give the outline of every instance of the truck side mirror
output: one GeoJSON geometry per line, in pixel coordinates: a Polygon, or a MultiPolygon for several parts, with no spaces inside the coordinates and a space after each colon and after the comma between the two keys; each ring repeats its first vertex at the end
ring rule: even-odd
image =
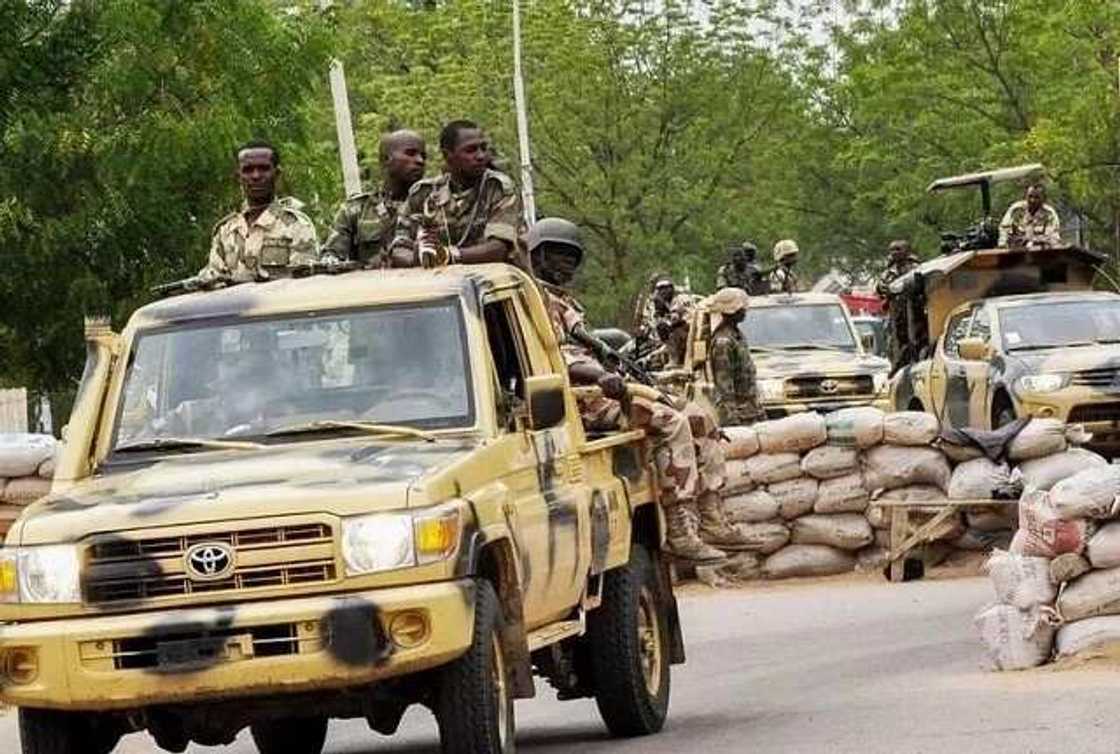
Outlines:
{"type": "Polygon", "coordinates": [[[540,376],[528,377],[525,381],[525,392],[528,405],[529,425],[530,430],[545,430],[556,426],[564,420],[566,413],[565,392],[564,394],[565,382],[563,375],[551,374],[540,376]]]}
{"type": "Polygon", "coordinates": [[[968,361],[988,361],[991,355],[988,343],[980,338],[969,337],[961,339],[958,344],[959,353],[961,358],[968,361]]]}

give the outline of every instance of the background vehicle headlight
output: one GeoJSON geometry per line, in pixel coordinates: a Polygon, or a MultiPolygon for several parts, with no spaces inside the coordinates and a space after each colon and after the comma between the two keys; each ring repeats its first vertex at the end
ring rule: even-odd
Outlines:
{"type": "Polygon", "coordinates": [[[342,520],[342,551],[347,575],[354,576],[396,569],[415,565],[416,561],[413,532],[413,518],[407,514],[374,514],[342,520]]]}
{"type": "Polygon", "coordinates": [[[1044,393],[1053,392],[1066,386],[1069,380],[1069,376],[1060,374],[1042,374],[1038,375],[1030,375],[1019,378],[1017,386],[1021,392],[1038,393],[1044,393]]]}
{"type": "Polygon", "coordinates": [[[873,375],[873,389],[876,394],[884,393],[888,390],[889,382],[889,374],[886,372],[875,372],[873,375]]]}
{"type": "Polygon", "coordinates": [[[780,379],[764,379],[758,381],[759,396],[762,401],[780,401],[784,399],[784,381],[780,379]]]}
{"type": "Polygon", "coordinates": [[[81,603],[80,564],[78,549],[72,545],[50,545],[19,548],[6,548],[0,551],[0,603],[81,603]]]}

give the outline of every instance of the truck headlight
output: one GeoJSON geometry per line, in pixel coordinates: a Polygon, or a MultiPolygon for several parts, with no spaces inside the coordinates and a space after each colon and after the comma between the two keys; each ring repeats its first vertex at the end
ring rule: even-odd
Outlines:
{"type": "Polygon", "coordinates": [[[1069,382],[1069,375],[1052,374],[1028,375],[1017,379],[1017,387],[1019,392],[1032,393],[1050,393],[1066,387],[1069,382]]]}
{"type": "Polygon", "coordinates": [[[9,603],[46,604],[81,603],[80,559],[77,547],[72,545],[50,545],[0,549],[0,602],[9,603]]]}
{"type": "Polygon", "coordinates": [[[459,505],[411,514],[399,513],[382,513],[346,518],[342,522],[342,550],[347,576],[358,576],[436,562],[450,556],[458,548],[462,527],[462,515],[459,505]]]}
{"type": "Polygon", "coordinates": [[[873,380],[873,387],[875,394],[882,394],[887,392],[889,383],[889,374],[886,372],[876,372],[872,374],[873,380]]]}
{"type": "Polygon", "coordinates": [[[781,401],[785,399],[784,382],[782,379],[763,379],[758,381],[758,386],[759,396],[762,401],[781,401]]]}

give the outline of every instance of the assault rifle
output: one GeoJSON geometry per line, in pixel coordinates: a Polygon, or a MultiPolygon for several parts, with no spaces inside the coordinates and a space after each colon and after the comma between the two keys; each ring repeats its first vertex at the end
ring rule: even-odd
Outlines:
{"type": "Polygon", "coordinates": [[[656,391],[659,400],[669,406],[676,407],[677,402],[660,388],[655,377],[635,360],[620,353],[605,342],[591,334],[582,325],[573,329],[569,334],[573,341],[589,349],[606,368],[617,371],[639,383],[656,391]]]}
{"type": "Polygon", "coordinates": [[[220,276],[212,278],[203,278],[196,275],[190,277],[151,287],[149,291],[163,296],[167,296],[213,289],[230,285],[234,282],[230,276],[220,276]]]}

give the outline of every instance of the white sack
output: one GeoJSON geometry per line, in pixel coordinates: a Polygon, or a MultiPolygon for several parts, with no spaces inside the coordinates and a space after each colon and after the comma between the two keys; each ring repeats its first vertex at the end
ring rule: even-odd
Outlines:
{"type": "Polygon", "coordinates": [[[987,458],[980,458],[962,463],[953,470],[948,489],[948,498],[956,500],[992,499],[997,490],[1010,485],[1011,471],[1007,465],[995,463],[987,458]]]}
{"type": "Polygon", "coordinates": [[[791,523],[791,542],[795,544],[813,544],[826,545],[843,550],[858,550],[874,542],[874,532],[864,516],[852,513],[842,513],[830,515],[815,514],[804,516],[791,523]]]}
{"type": "Polygon", "coordinates": [[[1012,549],[1021,554],[1052,558],[1062,554],[1083,552],[1092,532],[1091,524],[1084,519],[1066,520],[1060,517],[1051,501],[1051,494],[1037,490],[1027,490],[1019,501],[1019,529],[1015,536],[1012,549]]]}
{"type": "Polygon", "coordinates": [[[946,493],[941,489],[935,486],[923,484],[917,484],[900,487],[884,491],[877,499],[900,501],[913,504],[920,503],[941,503],[947,499],[946,493]]]}
{"type": "Polygon", "coordinates": [[[750,492],[725,498],[724,503],[725,512],[729,520],[734,523],[754,523],[768,521],[777,518],[779,509],[778,502],[763,489],[750,492]]]}
{"type": "Polygon", "coordinates": [[[938,436],[941,427],[936,417],[928,413],[916,411],[904,411],[885,415],[884,421],[884,445],[915,446],[930,445],[938,436]]]}
{"type": "Polygon", "coordinates": [[[1108,465],[1086,469],[1054,485],[1049,496],[1059,516],[1066,519],[1089,518],[1101,519],[1114,517],[1117,512],[1117,498],[1120,493],[1120,466],[1108,465]]]}
{"type": "Polygon", "coordinates": [[[36,476],[30,476],[10,480],[4,487],[0,500],[9,504],[26,506],[45,496],[50,492],[52,481],[36,476]]]}
{"type": "Polygon", "coordinates": [[[1068,657],[1090,652],[1097,652],[1114,649],[1120,641],[1120,616],[1101,616],[1066,624],[1058,629],[1055,642],[1056,654],[1061,657],[1068,657]]]}
{"type": "Polygon", "coordinates": [[[754,488],[755,483],[751,476],[750,469],[746,460],[734,460],[725,462],[725,481],[721,491],[724,496],[748,492],[754,488]]]}
{"type": "Polygon", "coordinates": [[[975,616],[974,622],[991,659],[998,670],[1019,670],[1038,666],[1047,661],[1051,654],[1055,630],[1053,619],[1046,610],[1038,608],[1026,611],[1008,605],[996,604],[983,609],[975,616]]]}
{"type": "Polygon", "coordinates": [[[1104,525],[1090,538],[1086,550],[1086,555],[1093,568],[1104,569],[1120,566],[1120,522],[1112,522],[1104,525]]]}
{"type": "Polygon", "coordinates": [[[807,451],[825,443],[827,439],[825,420],[819,413],[807,412],[775,420],[763,422],[753,425],[758,435],[762,452],[770,454],[791,452],[798,453],[807,451]]]}
{"type": "Polygon", "coordinates": [[[840,409],[825,416],[827,439],[831,445],[864,449],[872,447],[882,442],[883,436],[884,413],[873,406],[840,409]]]}
{"type": "Polygon", "coordinates": [[[900,447],[888,445],[882,445],[868,451],[864,456],[865,485],[868,490],[889,489],[921,484],[934,486],[942,490],[947,490],[951,475],[948,463],[942,453],[930,447],[900,447]]]}
{"type": "Polygon", "coordinates": [[[1002,551],[996,551],[990,556],[985,565],[985,570],[991,579],[997,600],[1001,603],[1023,609],[1052,604],[1057,595],[1057,589],[1050,579],[1049,566],[1050,561],[1045,558],[1018,555],[1002,551]]]}
{"type": "Polygon", "coordinates": [[[0,477],[23,477],[36,475],[41,464],[53,455],[57,442],[54,438],[48,435],[16,433],[0,433],[0,477]]]}
{"type": "Polygon", "coordinates": [[[780,518],[788,520],[802,516],[812,511],[817,498],[819,484],[815,479],[803,477],[771,485],[766,489],[773,498],[778,501],[780,518]]]}
{"type": "Polygon", "coordinates": [[[823,545],[790,545],[769,556],[763,563],[763,573],[769,578],[776,579],[802,577],[825,576],[854,571],[857,559],[850,553],[823,545]]]}
{"type": "Polygon", "coordinates": [[[1084,574],[1090,571],[1092,567],[1086,558],[1076,553],[1067,553],[1050,560],[1049,571],[1051,582],[1056,585],[1075,580],[1084,574]]]}
{"type": "Polygon", "coordinates": [[[790,538],[790,531],[785,525],[775,522],[760,522],[758,523],[741,523],[736,525],[737,530],[741,533],[747,542],[746,547],[751,551],[766,554],[773,553],[786,545],[790,538]]]}
{"type": "Polygon", "coordinates": [[[742,462],[750,478],[757,484],[772,484],[801,477],[800,457],[797,453],[780,453],[776,454],[760,454],[742,462]]]}
{"type": "Polygon", "coordinates": [[[721,429],[727,439],[721,443],[727,460],[737,460],[749,458],[757,454],[760,450],[758,434],[753,426],[726,426],[721,429]]]}
{"type": "Polygon", "coordinates": [[[859,460],[858,451],[853,448],[849,448],[825,445],[814,449],[805,455],[802,461],[802,469],[808,475],[821,480],[834,478],[843,476],[857,470],[859,460]]]}
{"type": "Polygon", "coordinates": [[[888,565],[889,561],[889,549],[884,547],[880,547],[873,544],[860,550],[857,554],[857,570],[862,571],[880,571],[888,565]]]}
{"type": "Polygon", "coordinates": [[[1108,466],[1108,461],[1096,453],[1082,448],[1071,448],[1065,452],[1022,462],[1013,472],[1013,480],[1020,480],[1023,485],[1046,491],[1050,490],[1058,483],[1087,469],[1108,466]]]}
{"type": "Polygon", "coordinates": [[[863,484],[862,476],[858,471],[848,475],[826,480],[820,483],[816,500],[813,510],[818,514],[852,512],[863,513],[867,509],[869,501],[869,495],[863,484]]]}
{"type": "Polygon", "coordinates": [[[1066,426],[1061,420],[1056,419],[1034,418],[1029,421],[1011,442],[1008,448],[1008,457],[1015,461],[1022,461],[1044,457],[1065,451],[1067,447],[1066,426]]]}
{"type": "Polygon", "coordinates": [[[1064,621],[1073,622],[1094,616],[1120,614],[1120,567],[1102,570],[1093,570],[1068,583],[1057,600],[1057,608],[1064,621]]]}

